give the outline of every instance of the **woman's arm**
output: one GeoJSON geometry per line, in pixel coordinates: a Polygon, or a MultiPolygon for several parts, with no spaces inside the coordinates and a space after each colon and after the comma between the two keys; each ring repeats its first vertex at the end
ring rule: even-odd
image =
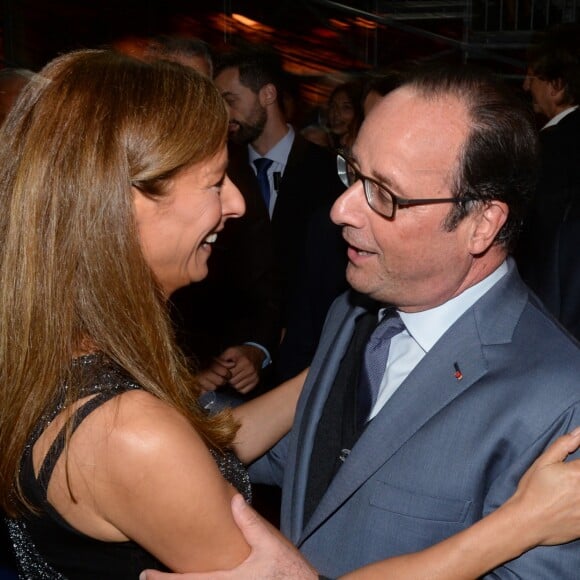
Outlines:
{"type": "Polygon", "coordinates": [[[241,425],[236,437],[234,448],[239,458],[245,463],[249,463],[262,455],[276,443],[291,429],[295,413],[296,405],[309,369],[305,369],[300,374],[265,394],[233,409],[233,413],[236,419],[241,425]]]}
{"type": "MultiPolygon", "coordinates": [[[[516,492],[504,505],[466,530],[432,547],[420,552],[381,561],[364,567],[343,576],[341,580],[473,580],[505,562],[519,556],[525,551],[538,545],[550,545],[570,541],[580,536],[580,460],[563,463],[568,454],[576,449],[580,443],[580,428],[570,434],[559,438],[529,469],[521,480],[516,492]]],[[[317,580],[318,574],[291,543],[236,496],[232,502],[234,516],[252,550],[250,557],[240,566],[230,571],[215,572],[210,574],[165,574],[150,570],[141,576],[142,580],[255,580],[317,580]]]]}
{"type": "Polygon", "coordinates": [[[71,438],[68,467],[71,485],[76,501],[71,500],[67,487],[63,461],[59,461],[49,487],[49,501],[73,527],[90,536],[105,541],[133,540],[174,571],[229,569],[242,562],[249,553],[249,548],[233,519],[230,503],[235,491],[222,477],[214,460],[200,436],[180,413],[145,391],[131,391],[117,397],[101,406],[86,418],[71,438]]]}
{"type": "Polygon", "coordinates": [[[382,561],[362,568],[344,576],[343,580],[375,580],[393,577],[398,579],[461,580],[471,580],[479,577],[502,564],[519,556],[526,551],[539,545],[553,545],[567,542],[580,537],[580,460],[563,463],[569,453],[575,451],[580,443],[580,427],[569,434],[561,437],[538,458],[523,476],[514,495],[495,511],[465,530],[423,551],[382,561]]]}

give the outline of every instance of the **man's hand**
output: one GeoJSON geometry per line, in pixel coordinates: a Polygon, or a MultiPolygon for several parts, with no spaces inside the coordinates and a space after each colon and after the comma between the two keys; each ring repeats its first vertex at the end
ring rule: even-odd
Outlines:
{"type": "Polygon", "coordinates": [[[232,370],[234,366],[235,362],[219,359],[214,359],[209,367],[198,373],[197,377],[199,384],[204,391],[214,391],[218,388],[224,386],[230,382],[232,375],[232,370]]]}
{"type": "Polygon", "coordinates": [[[231,375],[228,382],[240,393],[245,394],[252,390],[259,382],[261,367],[266,354],[260,349],[251,345],[239,345],[230,347],[223,352],[217,359],[217,362],[230,369],[231,375]]]}
{"type": "Polygon", "coordinates": [[[245,561],[234,569],[227,571],[200,573],[172,574],[149,570],[144,571],[140,576],[140,580],[297,580],[317,580],[318,574],[308,563],[291,543],[247,505],[240,494],[233,496],[232,503],[232,509],[234,518],[252,549],[251,553],[245,561]]]}

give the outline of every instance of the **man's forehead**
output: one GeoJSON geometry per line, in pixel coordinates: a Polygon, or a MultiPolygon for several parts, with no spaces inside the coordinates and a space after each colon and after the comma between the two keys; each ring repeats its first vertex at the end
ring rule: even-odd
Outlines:
{"type": "Polygon", "coordinates": [[[403,86],[386,96],[371,111],[363,123],[352,149],[354,159],[362,170],[380,176],[388,158],[390,165],[399,161],[414,162],[413,172],[446,172],[450,165],[454,165],[460,148],[468,134],[469,121],[466,106],[458,98],[451,95],[443,95],[437,98],[427,98],[409,86],[403,86]]]}
{"type": "Polygon", "coordinates": [[[379,110],[383,110],[383,116],[385,111],[389,109],[389,106],[395,103],[410,101],[414,101],[418,99],[425,100],[417,92],[415,89],[408,85],[402,85],[384,96],[377,105],[377,108],[372,110],[368,115],[379,114],[379,110]]]}
{"type": "Polygon", "coordinates": [[[409,85],[403,85],[384,96],[370,112],[368,117],[373,123],[384,122],[392,117],[398,118],[402,115],[413,113],[410,121],[421,121],[425,119],[431,121],[444,120],[445,118],[464,117],[467,112],[465,102],[454,93],[446,92],[441,92],[436,95],[424,93],[409,85]],[[443,115],[443,119],[440,117],[436,118],[430,117],[435,109],[443,115]]]}
{"type": "Polygon", "coordinates": [[[233,95],[248,98],[257,94],[241,80],[240,75],[239,67],[229,67],[222,70],[215,78],[216,85],[224,92],[228,92],[233,95]]]}
{"type": "Polygon", "coordinates": [[[381,99],[365,119],[361,128],[361,134],[369,133],[370,135],[382,133],[387,136],[394,131],[403,131],[407,128],[427,134],[432,133],[438,134],[444,126],[452,129],[469,125],[469,116],[466,104],[455,95],[443,93],[437,97],[427,96],[419,92],[410,86],[403,86],[393,91],[381,99]]]}
{"type": "Polygon", "coordinates": [[[232,67],[227,67],[219,71],[215,78],[216,83],[222,84],[225,83],[239,83],[239,69],[236,67],[230,66],[232,67]]]}

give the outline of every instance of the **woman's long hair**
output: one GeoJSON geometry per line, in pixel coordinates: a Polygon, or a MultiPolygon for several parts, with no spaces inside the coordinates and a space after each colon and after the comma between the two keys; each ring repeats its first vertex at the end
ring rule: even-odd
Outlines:
{"type": "Polygon", "coordinates": [[[14,503],[30,507],[20,491],[18,476],[22,453],[33,428],[67,384],[66,402],[78,400],[80,386],[72,375],[71,362],[88,341],[127,371],[144,389],[184,413],[211,447],[222,449],[231,443],[236,428],[229,414],[207,419],[196,403],[199,388],[175,344],[162,293],[144,259],[139,243],[133,208],[133,185],[152,196],[162,196],[169,179],[182,169],[212,157],[226,144],[228,115],[223,100],[211,81],[191,70],[172,63],[143,62],[109,51],[85,51],[70,53],[54,60],[30,82],[0,132],[0,191],[2,207],[0,221],[0,505],[7,513],[15,514],[14,503]]]}

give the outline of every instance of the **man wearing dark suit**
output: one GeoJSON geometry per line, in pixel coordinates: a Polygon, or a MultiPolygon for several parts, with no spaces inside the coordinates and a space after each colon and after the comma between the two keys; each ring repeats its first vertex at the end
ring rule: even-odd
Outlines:
{"type": "Polygon", "coordinates": [[[215,81],[230,108],[230,139],[236,143],[247,145],[248,162],[255,173],[260,173],[255,162],[263,159],[271,161],[266,169],[265,202],[271,217],[274,253],[278,262],[281,283],[283,323],[288,321],[288,304],[303,273],[303,261],[309,221],[313,213],[321,207],[330,205],[344,188],[337,177],[335,157],[328,151],[306,140],[288,123],[283,103],[286,80],[277,55],[260,49],[239,51],[224,55],[216,65],[215,81]]]}
{"type": "Polygon", "coordinates": [[[561,224],[548,250],[548,257],[546,263],[539,269],[535,287],[536,292],[547,308],[576,339],[580,340],[580,215],[577,207],[571,208],[572,217],[561,224]]]}
{"type": "Polygon", "coordinates": [[[307,232],[303,274],[299,279],[289,307],[291,313],[283,340],[278,351],[275,378],[277,383],[290,379],[309,366],[315,354],[328,311],[334,299],[348,288],[345,273],[347,261],[346,256],[346,246],[339,229],[329,218],[331,204],[320,208],[312,215],[307,232]]]}
{"type": "MultiPolygon", "coordinates": [[[[283,483],[281,529],[320,573],[334,578],[378,560],[422,550],[473,526],[508,500],[522,474],[553,439],[580,424],[580,350],[524,285],[509,254],[521,220],[522,202],[535,184],[537,137],[533,121],[509,89],[485,74],[464,67],[418,70],[370,111],[354,144],[352,158],[340,161],[339,168],[350,188],[335,202],[331,215],[348,244],[347,278],[354,290],[338,298],[331,309],[299,403],[292,432],[252,467],[254,479],[283,483]]],[[[402,578],[577,579],[580,566],[579,541],[570,544],[517,551],[506,563],[468,568],[485,560],[464,551],[450,569],[437,559],[402,578]]],[[[264,551],[254,529],[250,541],[263,561],[251,556],[245,564],[218,578],[312,578],[312,569],[300,568],[295,559],[288,562],[272,544],[264,551]],[[271,559],[271,571],[252,575],[252,567],[263,564],[271,559]]],[[[504,530],[507,548],[522,539],[504,530]]]]}
{"type": "Polygon", "coordinates": [[[547,251],[559,226],[568,219],[571,206],[580,202],[580,111],[578,107],[580,100],[580,26],[571,24],[552,28],[541,43],[531,48],[528,69],[523,88],[530,93],[535,113],[548,120],[539,132],[541,149],[539,181],[529,211],[516,255],[520,271],[526,282],[536,289],[547,255],[547,251]]]}

